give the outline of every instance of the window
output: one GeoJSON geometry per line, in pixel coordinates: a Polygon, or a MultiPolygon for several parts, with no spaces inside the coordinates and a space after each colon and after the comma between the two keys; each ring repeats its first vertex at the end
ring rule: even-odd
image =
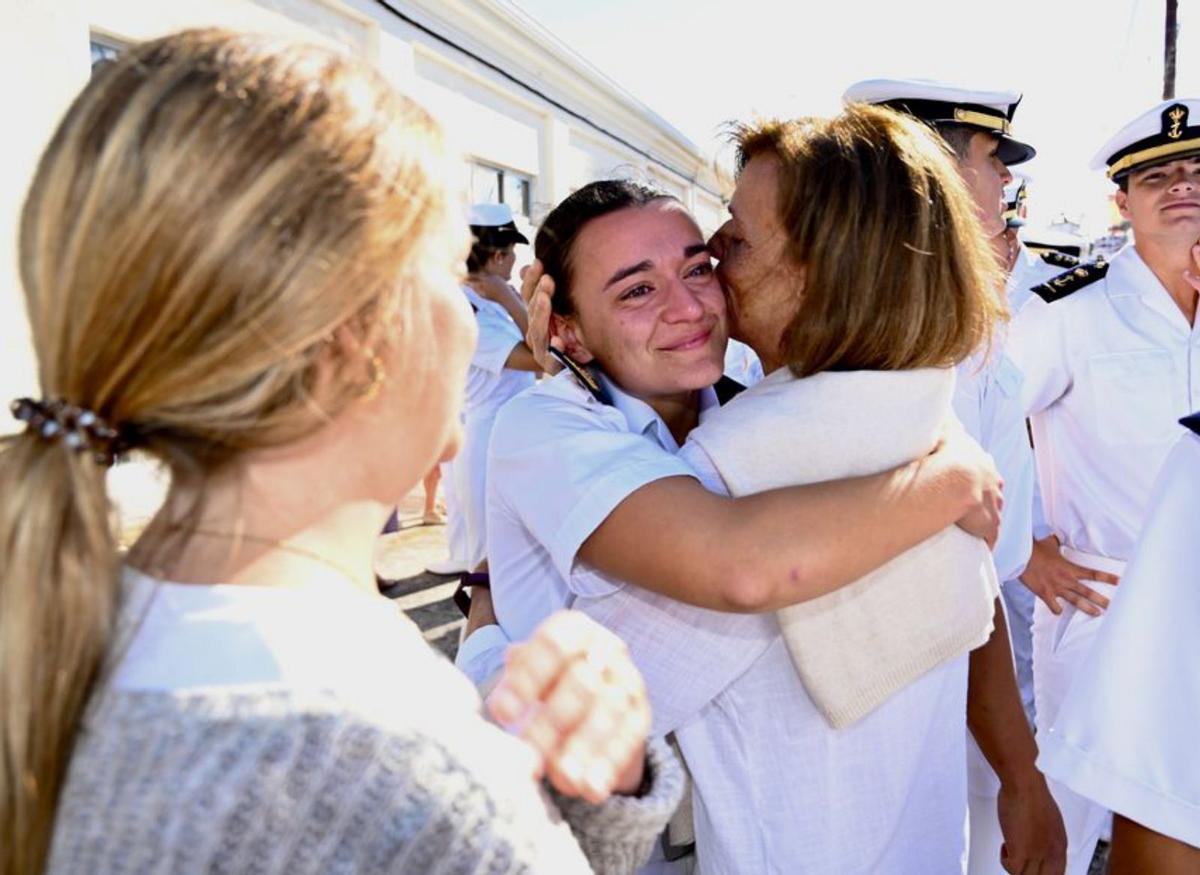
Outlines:
{"type": "Polygon", "coordinates": [[[532,202],[532,178],[520,173],[472,161],[470,165],[470,190],[472,202],[486,202],[505,203],[518,215],[529,218],[532,202]]]}

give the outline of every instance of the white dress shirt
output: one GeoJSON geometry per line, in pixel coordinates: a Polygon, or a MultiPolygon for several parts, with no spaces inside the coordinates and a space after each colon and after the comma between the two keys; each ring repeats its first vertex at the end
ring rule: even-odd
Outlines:
{"type": "Polygon", "coordinates": [[[1151,486],[1168,451],[1183,432],[1178,420],[1200,406],[1200,336],[1132,245],[1115,255],[1106,276],[1050,305],[1034,296],[1012,322],[1008,351],[1023,373],[1022,400],[1032,418],[1039,476],[1047,523],[1066,545],[1076,551],[1122,561],[1129,559],[1144,517],[1151,486]]]}
{"type": "MultiPolygon", "coordinates": [[[[647,681],[657,735],[674,731],[693,776],[698,871],[702,873],[840,873],[936,873],[961,873],[966,805],[964,737],[967,660],[965,655],[927,674],[852,727],[834,732],[817,712],[795,672],[773,616],[728,614],[695,608],[601,575],[576,559],[577,548],[630,489],[631,481],[696,474],[711,491],[725,492],[718,474],[702,451],[688,444],[677,457],[649,418],[628,415],[630,398],[616,389],[612,409],[598,404],[568,378],[558,377],[515,399],[499,415],[493,438],[489,484],[489,547],[496,611],[515,632],[567,601],[621,636],[647,681]],[[513,595],[517,610],[501,606],[513,595]]],[[[485,627],[493,643],[502,647],[503,629],[485,627]]],[[[463,644],[472,662],[473,636],[463,644]]]]}
{"type": "Polygon", "coordinates": [[[1193,846],[1200,847],[1200,758],[1196,751],[1200,712],[1200,542],[1197,529],[1200,512],[1200,436],[1188,432],[1177,444],[1162,469],[1140,542],[1121,582],[1119,592],[1088,657],[1088,671],[1079,674],[1053,724],[1040,740],[1039,767],[1077,792],[1145,826],[1193,846]]]}

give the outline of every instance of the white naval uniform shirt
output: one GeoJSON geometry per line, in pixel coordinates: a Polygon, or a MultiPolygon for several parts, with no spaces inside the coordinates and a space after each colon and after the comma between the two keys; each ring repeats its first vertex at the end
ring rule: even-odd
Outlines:
{"type": "Polygon", "coordinates": [[[1114,256],[1106,276],[1050,305],[1035,295],[1011,324],[1008,351],[1024,374],[1022,401],[1032,420],[1040,486],[1048,525],[1066,546],[1083,553],[1124,561],[1130,557],[1145,514],[1151,486],[1168,451],[1184,430],[1177,421],[1200,406],[1200,331],[1189,325],[1173,299],[1131,245],[1114,256]]]}
{"type": "Polygon", "coordinates": [[[501,304],[484,298],[465,284],[461,289],[474,308],[478,326],[478,338],[468,371],[463,409],[466,420],[491,419],[507,400],[535,383],[537,377],[531,372],[505,368],[505,363],[515,347],[524,342],[523,333],[501,304]]]}
{"type": "MultiPolygon", "coordinates": [[[[543,607],[507,613],[509,627],[516,629],[567,599],[624,639],[648,686],[656,735],[674,731],[693,776],[698,872],[735,873],[942,875],[961,872],[964,836],[966,655],[929,672],[851,728],[830,730],[800,683],[773,615],[726,614],[692,607],[608,577],[577,561],[575,554],[583,540],[632,489],[612,484],[689,473],[714,492],[725,493],[724,485],[704,452],[686,444],[680,456],[636,433],[616,434],[640,424],[597,402],[562,375],[514,399],[499,415],[491,450],[489,545],[494,590],[526,592],[524,603],[543,607]]],[[[494,645],[504,640],[497,627],[484,627],[494,645]]],[[[469,662],[477,633],[464,642],[469,662]]]]}
{"type": "Polygon", "coordinates": [[[1072,790],[1147,827],[1200,848],[1200,758],[1196,751],[1200,712],[1200,508],[1200,435],[1188,433],[1180,439],[1162,468],[1139,544],[1119,586],[1120,598],[1115,600],[1088,656],[1088,670],[1077,677],[1053,725],[1039,737],[1039,768],[1072,790]]]}
{"type": "Polygon", "coordinates": [[[485,299],[467,285],[461,288],[475,310],[478,327],[478,341],[468,370],[463,411],[463,439],[460,451],[452,466],[455,480],[452,485],[465,525],[464,549],[466,562],[471,569],[486,557],[486,520],[485,495],[488,445],[496,414],[507,401],[536,383],[534,372],[506,368],[505,363],[515,347],[523,342],[523,333],[501,304],[485,299]]]}

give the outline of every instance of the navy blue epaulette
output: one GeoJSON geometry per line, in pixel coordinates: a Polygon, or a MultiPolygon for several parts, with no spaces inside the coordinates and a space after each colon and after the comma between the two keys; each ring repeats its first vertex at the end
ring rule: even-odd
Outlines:
{"type": "Polygon", "coordinates": [[[1065,268],[1074,268],[1080,264],[1080,259],[1068,254],[1054,250],[1046,250],[1039,253],[1042,260],[1048,264],[1058,267],[1065,268]]]}
{"type": "Polygon", "coordinates": [[[1200,434],[1200,412],[1196,412],[1180,420],[1180,424],[1197,434],[1200,434]]]}
{"type": "Polygon", "coordinates": [[[1109,268],[1109,264],[1101,259],[1091,263],[1080,264],[1044,283],[1032,288],[1032,291],[1049,304],[1064,298],[1104,277],[1109,268]]]}

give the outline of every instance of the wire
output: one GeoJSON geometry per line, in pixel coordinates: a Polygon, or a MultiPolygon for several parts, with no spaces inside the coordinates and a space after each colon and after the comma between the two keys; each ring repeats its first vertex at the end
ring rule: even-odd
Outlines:
{"type": "Polygon", "coordinates": [[[467,48],[400,11],[387,0],[375,1],[395,16],[423,33],[456,50],[560,110],[627,148],[692,183],[710,195],[722,199],[721,195],[698,182],[694,176],[682,171],[644,149],[634,144],[577,111],[554,99],[535,87],[467,48]]]}

